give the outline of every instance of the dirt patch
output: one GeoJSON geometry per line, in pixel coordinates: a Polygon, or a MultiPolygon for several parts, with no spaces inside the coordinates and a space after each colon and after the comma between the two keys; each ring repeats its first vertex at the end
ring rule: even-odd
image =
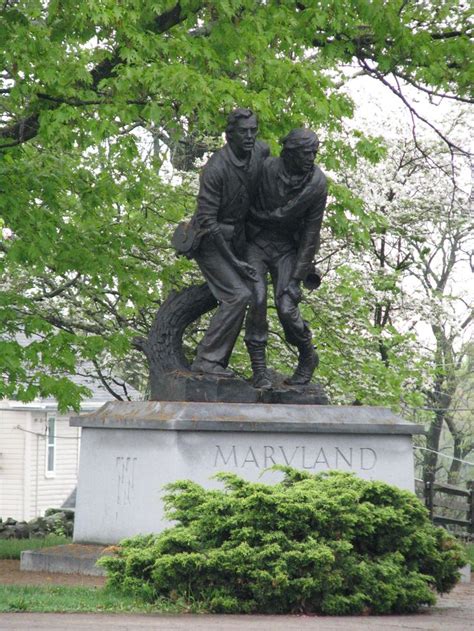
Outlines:
{"type": "Polygon", "coordinates": [[[105,584],[105,577],[74,574],[69,574],[42,572],[38,572],[20,571],[20,560],[0,560],[0,585],[43,585],[85,586],[92,587],[103,587],[105,584]]]}
{"type": "Polygon", "coordinates": [[[472,613],[472,620],[474,620],[474,582],[470,582],[468,583],[458,583],[454,589],[451,592],[438,597],[435,607],[436,608],[469,609],[472,613]]]}

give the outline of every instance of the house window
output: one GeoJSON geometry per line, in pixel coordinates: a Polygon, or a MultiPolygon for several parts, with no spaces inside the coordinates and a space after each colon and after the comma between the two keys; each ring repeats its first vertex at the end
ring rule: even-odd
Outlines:
{"type": "Polygon", "coordinates": [[[46,475],[50,476],[54,475],[55,471],[56,449],[56,419],[53,417],[48,417],[47,422],[46,450],[46,475]]]}

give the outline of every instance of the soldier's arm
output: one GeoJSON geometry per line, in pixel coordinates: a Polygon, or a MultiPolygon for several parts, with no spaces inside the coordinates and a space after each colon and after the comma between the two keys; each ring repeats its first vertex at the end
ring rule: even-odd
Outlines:
{"type": "Polygon", "coordinates": [[[318,178],[317,186],[311,186],[311,207],[306,216],[302,221],[302,227],[299,232],[301,238],[298,249],[295,266],[290,280],[288,284],[280,293],[280,295],[286,293],[297,303],[301,300],[302,294],[300,287],[301,282],[305,280],[311,271],[312,263],[315,254],[319,247],[319,237],[324,211],[326,205],[327,195],[326,179],[323,175],[322,178],[318,178]]]}
{"type": "MultiPolygon", "coordinates": [[[[251,217],[259,222],[265,223],[265,225],[270,225],[277,226],[286,223],[294,223],[295,219],[304,217],[314,204],[315,196],[315,186],[309,183],[300,193],[290,200],[283,206],[270,210],[266,208],[261,204],[251,209],[251,217]]],[[[319,186],[316,188],[319,190],[319,186]]]]}
{"type": "Polygon", "coordinates": [[[304,222],[301,232],[301,241],[298,248],[297,258],[295,268],[292,275],[294,279],[300,281],[305,279],[311,266],[315,254],[319,249],[321,226],[327,199],[327,188],[325,180],[319,188],[316,195],[313,198],[313,202],[304,222]]]}
{"type": "Polygon", "coordinates": [[[308,185],[296,196],[284,205],[271,212],[269,219],[272,223],[277,224],[283,223],[286,221],[293,221],[297,218],[302,218],[313,205],[315,196],[314,187],[308,185]]]}
{"type": "Polygon", "coordinates": [[[235,256],[221,231],[218,221],[218,211],[221,206],[222,194],[222,179],[223,175],[220,169],[211,163],[203,171],[201,177],[198,198],[197,220],[200,228],[208,233],[211,237],[217,249],[220,253],[237,272],[243,277],[253,281],[256,281],[256,272],[253,267],[242,261],[235,256]]]}
{"type": "Polygon", "coordinates": [[[208,163],[204,168],[201,174],[199,191],[197,199],[197,207],[196,218],[200,228],[205,231],[214,234],[220,231],[217,219],[222,197],[223,183],[222,174],[218,168],[212,163],[208,163]]]}

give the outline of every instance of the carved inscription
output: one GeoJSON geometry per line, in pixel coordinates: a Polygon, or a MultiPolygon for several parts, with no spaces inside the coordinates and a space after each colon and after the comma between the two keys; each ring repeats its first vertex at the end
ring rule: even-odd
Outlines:
{"type": "Polygon", "coordinates": [[[312,470],[331,469],[372,470],[377,462],[377,454],[375,450],[369,447],[351,448],[333,447],[329,448],[304,446],[300,445],[294,447],[267,445],[258,447],[254,446],[216,445],[213,464],[215,468],[225,465],[236,468],[253,468],[262,469],[277,464],[281,464],[298,468],[312,470]]]}
{"type": "Polygon", "coordinates": [[[122,457],[116,457],[117,487],[117,505],[125,506],[130,505],[133,499],[135,482],[135,467],[137,459],[136,457],[124,456],[122,457]]]}

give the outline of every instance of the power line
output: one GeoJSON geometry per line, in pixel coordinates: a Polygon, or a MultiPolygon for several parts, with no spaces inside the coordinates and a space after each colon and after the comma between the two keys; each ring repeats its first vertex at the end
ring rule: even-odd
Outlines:
{"type": "Polygon", "coordinates": [[[467,411],[474,412],[474,408],[460,408],[444,407],[412,406],[408,404],[404,403],[404,406],[413,410],[417,410],[438,411],[450,411],[454,413],[462,411],[467,411]]]}
{"type": "MultiPolygon", "coordinates": [[[[46,439],[47,434],[45,433],[31,431],[24,428],[19,425],[18,425],[14,428],[26,433],[27,433],[46,439]]],[[[80,440],[80,436],[69,436],[57,434],[53,434],[55,435],[48,435],[55,438],[57,438],[75,440],[80,440]]]]}
{"type": "Polygon", "coordinates": [[[428,448],[414,445],[414,449],[417,449],[434,453],[438,454],[438,455],[448,459],[456,461],[472,466],[474,466],[474,463],[445,454],[442,453],[428,448]]]}

